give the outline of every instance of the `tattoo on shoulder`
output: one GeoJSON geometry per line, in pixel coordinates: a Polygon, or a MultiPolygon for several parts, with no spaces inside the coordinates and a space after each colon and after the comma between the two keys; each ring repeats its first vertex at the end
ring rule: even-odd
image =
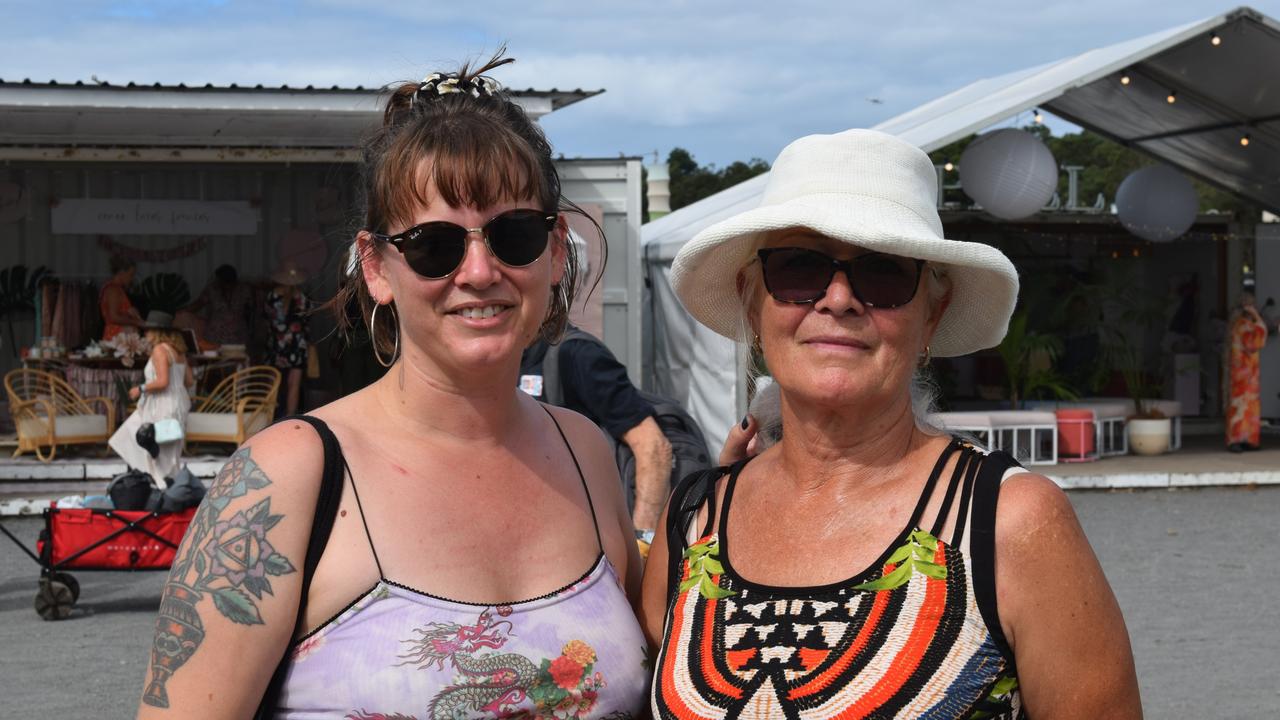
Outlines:
{"type": "Polygon", "coordinates": [[[274,548],[269,539],[270,532],[285,516],[271,513],[271,497],[265,496],[246,510],[227,514],[227,506],[234,500],[268,487],[272,482],[251,457],[248,447],[238,450],[222,468],[193,519],[173,565],[163,593],[151,655],[151,677],[142,699],[149,706],[169,708],[165,682],[198,650],[205,636],[200,610],[209,611],[204,599],[211,599],[214,610],[233,622],[247,626],[263,624],[258,605],[264,594],[273,595],[270,577],[296,573],[294,565],[274,548]]]}

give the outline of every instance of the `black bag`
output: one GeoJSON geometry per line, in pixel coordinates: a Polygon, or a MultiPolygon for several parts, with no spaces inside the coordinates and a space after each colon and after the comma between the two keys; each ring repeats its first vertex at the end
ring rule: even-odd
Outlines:
{"type": "Polygon", "coordinates": [[[115,476],[110,482],[107,489],[107,494],[110,498],[115,509],[129,511],[137,511],[154,509],[150,505],[153,491],[158,492],[149,474],[137,470],[129,469],[125,473],[115,476]]]}
{"type": "MultiPolygon", "coordinates": [[[[685,477],[691,473],[711,467],[710,453],[703,434],[697,423],[677,401],[636,388],[639,396],[654,407],[656,422],[671,445],[673,456],[673,464],[669,485],[672,489],[685,477]]],[[[609,352],[603,341],[577,327],[569,326],[559,344],[549,345],[543,361],[543,396],[550,405],[563,406],[564,392],[560,382],[559,351],[564,342],[577,340],[594,343],[609,352]]],[[[635,456],[627,445],[609,436],[614,445],[615,458],[625,490],[629,510],[634,510],[635,496],[635,456]]]]}
{"type": "Polygon", "coordinates": [[[185,465],[177,471],[171,484],[161,493],[158,504],[157,511],[163,513],[179,512],[188,508],[198,506],[206,494],[206,490],[202,482],[193,475],[185,465]]]}
{"type": "Polygon", "coordinates": [[[146,450],[153,459],[158,458],[159,447],[156,438],[154,424],[150,423],[145,423],[140,425],[135,434],[135,441],[142,449],[146,450]]]}

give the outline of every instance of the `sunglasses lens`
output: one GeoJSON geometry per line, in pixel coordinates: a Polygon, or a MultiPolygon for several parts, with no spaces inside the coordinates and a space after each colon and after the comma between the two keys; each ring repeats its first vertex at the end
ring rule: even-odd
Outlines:
{"type": "Polygon", "coordinates": [[[856,257],[853,262],[853,289],[855,294],[863,303],[875,307],[896,307],[909,303],[915,294],[918,281],[919,265],[915,260],[891,255],[873,253],[856,257]]]}
{"type": "Polygon", "coordinates": [[[537,260],[546,249],[550,230],[550,222],[547,213],[530,210],[518,210],[502,214],[490,221],[486,228],[489,246],[496,258],[508,266],[517,267],[527,266],[537,260]]]}
{"type": "Polygon", "coordinates": [[[763,258],[763,273],[767,288],[771,295],[779,301],[795,303],[811,302],[823,296],[834,272],[832,261],[820,252],[797,248],[783,248],[768,252],[763,258]]]}
{"type": "Polygon", "coordinates": [[[426,278],[441,278],[450,274],[461,264],[466,248],[466,231],[461,227],[451,223],[439,222],[419,226],[409,233],[400,247],[409,266],[418,274],[426,278]]]}

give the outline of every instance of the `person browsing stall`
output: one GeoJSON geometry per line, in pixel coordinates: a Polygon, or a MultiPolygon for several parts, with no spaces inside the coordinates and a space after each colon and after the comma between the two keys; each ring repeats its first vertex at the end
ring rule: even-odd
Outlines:
{"type": "MultiPolygon", "coordinates": [[[[640,714],[648,675],[643,637],[627,596],[639,592],[640,564],[612,453],[597,427],[577,413],[540,404],[517,387],[521,351],[537,337],[555,340],[563,332],[577,277],[564,213],[581,211],[563,198],[548,140],[510,95],[484,73],[511,61],[498,55],[478,69],[436,74],[390,89],[381,126],[363,145],[363,228],[356,235],[350,292],[358,299],[378,360],[389,368],[379,381],[301,418],[285,420],[252,437],[216,478],[179,551],[164,592],[140,718],[205,718],[279,718],[630,717],[640,714]]],[[[338,296],[331,302],[341,325],[350,296],[338,296]]]]}
{"type": "MultiPolygon", "coordinates": [[[[627,445],[635,456],[635,494],[632,519],[637,531],[643,534],[654,529],[670,489],[673,455],[671,445],[654,418],[654,407],[642,397],[627,375],[627,371],[602,342],[570,325],[571,332],[559,345],[557,375],[562,397],[558,404],[585,416],[618,441],[627,445]]],[[[545,360],[548,353],[548,343],[538,339],[522,355],[520,374],[522,389],[541,400],[549,401],[545,393],[545,360]]]]}
{"type": "Polygon", "coordinates": [[[1114,596],[1064,493],[1051,480],[1023,469],[1006,453],[988,453],[930,427],[926,369],[931,356],[959,356],[998,345],[1006,331],[1020,284],[1013,264],[990,245],[946,239],[936,209],[936,172],[926,153],[892,136],[866,129],[801,138],[786,147],[773,165],[760,206],[705,228],[679,251],[671,278],[680,301],[699,323],[761,351],[780,393],[781,440],[753,457],[739,459],[759,420],[731,432],[724,459],[733,465],[690,477],[674,490],[646,568],[641,616],[656,653],[651,709],[655,718],[1138,718],[1142,712],[1127,631],[1114,596]]]}

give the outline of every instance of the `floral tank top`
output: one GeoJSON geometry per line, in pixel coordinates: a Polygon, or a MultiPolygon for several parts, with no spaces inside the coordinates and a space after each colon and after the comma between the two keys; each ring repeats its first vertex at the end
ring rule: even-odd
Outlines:
{"type": "Polygon", "coordinates": [[[1013,656],[1003,636],[995,606],[994,559],[995,498],[1002,476],[1017,464],[1003,452],[987,455],[956,439],[939,458],[913,514],[899,536],[872,566],[847,580],[816,587],[774,587],[751,582],[734,572],[726,526],[734,489],[744,462],[731,468],[716,533],[712,531],[717,483],[705,481],[700,489],[677,488],[669,506],[668,540],[672,549],[671,593],[651,698],[653,718],[689,720],[788,718],[928,718],[932,720],[1010,720],[1023,717],[1013,656]],[[951,454],[960,454],[935,523],[926,527],[920,519],[951,454]],[[699,534],[680,525],[709,503],[707,527],[699,534]],[[945,540],[938,537],[955,501],[959,503],[955,532],[945,540]]]}
{"type": "Polygon", "coordinates": [[[446,599],[386,579],[378,562],[380,580],[341,612],[296,642],[291,652],[275,716],[292,720],[437,720],[471,718],[605,718],[622,720],[639,716],[646,695],[649,676],[646,644],[619,578],[601,547],[594,565],[576,581],[543,597],[490,605],[446,599]]]}

